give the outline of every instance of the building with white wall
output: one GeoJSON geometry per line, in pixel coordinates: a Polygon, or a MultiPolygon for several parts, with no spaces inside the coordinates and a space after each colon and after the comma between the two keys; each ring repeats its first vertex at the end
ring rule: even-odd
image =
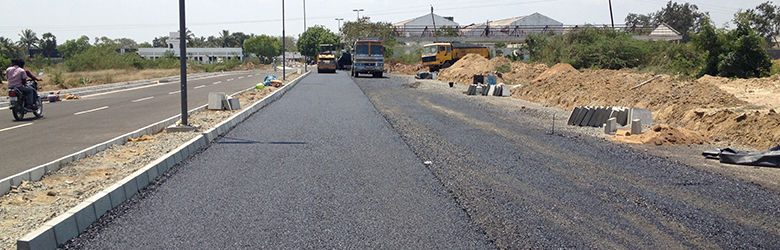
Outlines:
{"type": "MultiPolygon", "coordinates": [[[[244,56],[242,48],[186,48],[187,60],[198,61],[202,63],[208,64],[225,60],[229,60],[235,58],[242,60],[244,56]]],[[[155,59],[165,57],[165,53],[169,51],[173,51],[175,57],[179,58],[181,54],[180,47],[179,32],[171,32],[168,40],[166,40],[167,48],[139,48],[137,54],[141,57],[147,59],[155,59]]]]}
{"type": "Polygon", "coordinates": [[[469,25],[462,30],[464,36],[471,37],[524,37],[531,33],[537,33],[553,31],[560,34],[563,30],[563,23],[538,13],[534,13],[527,16],[523,16],[477,24],[469,25]]]}
{"type": "Polygon", "coordinates": [[[434,28],[439,29],[437,28],[445,27],[458,28],[459,24],[455,22],[453,17],[443,17],[432,13],[393,24],[396,32],[397,36],[408,37],[432,37],[433,35],[434,28]],[[433,26],[435,21],[435,27],[433,26]]]}

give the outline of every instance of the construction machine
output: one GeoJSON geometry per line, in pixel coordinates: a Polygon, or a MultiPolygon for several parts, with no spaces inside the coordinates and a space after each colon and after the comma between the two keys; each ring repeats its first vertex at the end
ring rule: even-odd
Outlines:
{"type": "Polygon", "coordinates": [[[446,68],[453,65],[458,60],[464,57],[468,54],[477,54],[487,58],[489,57],[489,49],[485,46],[466,43],[435,43],[431,44],[428,44],[423,47],[422,60],[423,66],[429,67],[430,72],[438,71],[439,69],[446,68]]]}
{"type": "Polygon", "coordinates": [[[320,44],[320,52],[317,56],[317,72],[320,73],[326,72],[335,73],[337,68],[337,64],[336,59],[334,52],[334,46],[331,44],[320,44]]]}

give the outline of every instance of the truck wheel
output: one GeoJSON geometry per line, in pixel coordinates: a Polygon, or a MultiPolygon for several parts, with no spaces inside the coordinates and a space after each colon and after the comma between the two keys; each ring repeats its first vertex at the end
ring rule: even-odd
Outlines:
{"type": "Polygon", "coordinates": [[[382,78],[383,73],[381,72],[377,72],[379,73],[373,73],[373,77],[376,78],[382,78]]]}

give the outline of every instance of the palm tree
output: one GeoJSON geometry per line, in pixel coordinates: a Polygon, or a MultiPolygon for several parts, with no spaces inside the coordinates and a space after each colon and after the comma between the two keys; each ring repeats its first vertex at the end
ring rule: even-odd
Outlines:
{"type": "Polygon", "coordinates": [[[18,49],[18,48],[9,38],[1,37],[0,38],[0,56],[1,56],[5,58],[12,58],[16,57],[18,49]]]}
{"type": "Polygon", "coordinates": [[[39,42],[39,40],[36,33],[34,32],[30,29],[25,29],[24,31],[23,29],[21,34],[19,34],[20,38],[19,42],[18,42],[20,46],[24,47],[28,55],[30,55],[30,49],[36,47],[39,42]]]}
{"type": "Polygon", "coordinates": [[[219,45],[221,45],[223,47],[230,47],[234,46],[233,38],[230,33],[229,30],[222,30],[218,39],[219,45]]]}

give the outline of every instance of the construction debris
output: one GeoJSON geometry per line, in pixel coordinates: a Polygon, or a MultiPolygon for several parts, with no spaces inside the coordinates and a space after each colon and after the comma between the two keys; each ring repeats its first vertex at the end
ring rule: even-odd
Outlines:
{"type": "Polygon", "coordinates": [[[142,137],[136,138],[128,137],[128,141],[133,142],[137,142],[151,140],[155,138],[151,136],[144,134],[146,135],[140,136],[142,137]]]}

